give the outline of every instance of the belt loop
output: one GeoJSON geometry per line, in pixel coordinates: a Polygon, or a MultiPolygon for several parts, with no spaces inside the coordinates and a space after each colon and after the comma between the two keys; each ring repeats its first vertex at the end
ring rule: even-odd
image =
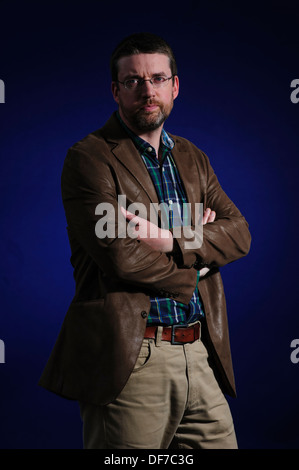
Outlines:
{"type": "Polygon", "coordinates": [[[202,322],[200,321],[196,322],[199,324],[199,337],[197,341],[200,342],[202,341],[202,322]]]}
{"type": "Polygon", "coordinates": [[[163,327],[164,326],[159,326],[157,327],[156,338],[156,345],[157,347],[161,346],[162,339],[163,327]]]}

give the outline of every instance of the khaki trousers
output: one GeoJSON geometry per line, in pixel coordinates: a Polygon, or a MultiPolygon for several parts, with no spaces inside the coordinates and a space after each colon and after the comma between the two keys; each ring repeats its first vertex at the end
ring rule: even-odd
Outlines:
{"type": "Polygon", "coordinates": [[[208,363],[208,356],[206,348],[201,340],[182,345],[173,345],[169,342],[161,341],[161,328],[159,327],[156,339],[144,339],[140,353],[133,372],[124,388],[116,400],[106,406],[98,406],[80,402],[80,410],[83,423],[83,433],[84,449],[166,449],[170,448],[183,449],[236,449],[237,445],[233,422],[228,404],[220,388],[208,363]]]}

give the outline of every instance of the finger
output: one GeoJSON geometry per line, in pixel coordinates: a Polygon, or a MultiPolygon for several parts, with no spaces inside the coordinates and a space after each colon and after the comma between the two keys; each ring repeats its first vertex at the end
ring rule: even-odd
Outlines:
{"type": "Polygon", "coordinates": [[[125,208],[121,206],[120,205],[120,210],[122,214],[126,217],[127,216],[127,212],[125,208]]]}
{"type": "Polygon", "coordinates": [[[211,210],[212,209],[208,208],[204,211],[203,218],[203,225],[205,225],[208,221],[209,215],[210,217],[211,210]]]}
{"type": "Polygon", "coordinates": [[[210,222],[214,222],[214,221],[216,217],[216,213],[215,211],[211,211],[211,212],[210,214],[207,222],[210,223],[210,222]]]}
{"type": "Polygon", "coordinates": [[[128,211],[124,208],[121,205],[121,211],[127,220],[132,220],[137,218],[139,217],[135,215],[137,214],[134,214],[128,211]]]}
{"type": "Polygon", "coordinates": [[[202,277],[206,275],[210,270],[208,267],[204,267],[206,268],[202,268],[200,271],[200,277],[202,277]]]}

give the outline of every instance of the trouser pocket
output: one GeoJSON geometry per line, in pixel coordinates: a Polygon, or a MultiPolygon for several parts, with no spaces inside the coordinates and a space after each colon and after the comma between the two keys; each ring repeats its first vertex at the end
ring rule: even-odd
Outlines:
{"type": "Polygon", "coordinates": [[[146,366],[149,361],[152,355],[152,340],[150,339],[143,339],[143,342],[138,356],[134,367],[134,371],[136,371],[146,366]]]}

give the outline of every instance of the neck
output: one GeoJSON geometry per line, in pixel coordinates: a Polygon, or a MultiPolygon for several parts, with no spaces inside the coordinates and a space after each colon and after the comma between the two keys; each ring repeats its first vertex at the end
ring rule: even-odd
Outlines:
{"type": "Polygon", "coordinates": [[[162,129],[164,127],[162,126],[154,131],[153,131],[145,133],[137,133],[137,135],[147,142],[155,149],[157,157],[159,153],[160,142],[162,129]]]}
{"type": "Polygon", "coordinates": [[[158,128],[154,130],[150,131],[141,131],[130,124],[125,117],[119,110],[120,117],[129,129],[141,138],[147,142],[155,149],[157,157],[159,154],[160,140],[163,127],[163,124],[158,128]]]}

